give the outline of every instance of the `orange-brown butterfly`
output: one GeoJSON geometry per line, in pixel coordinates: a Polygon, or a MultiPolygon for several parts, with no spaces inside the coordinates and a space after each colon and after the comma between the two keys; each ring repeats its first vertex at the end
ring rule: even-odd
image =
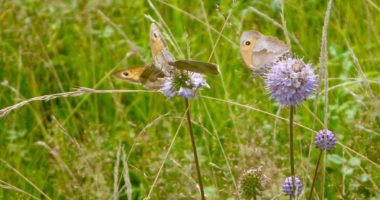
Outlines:
{"type": "Polygon", "coordinates": [[[150,45],[153,61],[152,66],[140,67],[132,67],[117,71],[112,75],[116,78],[140,84],[145,87],[151,89],[159,89],[161,86],[165,77],[172,76],[175,72],[176,74],[179,70],[183,70],[200,73],[207,73],[216,74],[216,75],[220,73],[217,65],[210,63],[203,62],[199,61],[189,60],[176,60],[169,50],[165,40],[158,28],[155,24],[151,24],[150,31],[150,45]]]}
{"type": "Polygon", "coordinates": [[[114,77],[118,79],[124,80],[144,86],[145,88],[152,89],[160,89],[164,81],[165,75],[161,70],[159,70],[154,67],[131,67],[117,71],[113,73],[113,77],[114,77]]]}
{"type": "Polygon", "coordinates": [[[257,31],[251,30],[250,31],[246,31],[241,35],[240,42],[240,52],[243,59],[246,65],[256,73],[260,75],[266,71],[270,68],[270,64],[276,62],[280,58],[285,55],[289,53],[289,47],[282,41],[272,36],[266,36],[257,31]]]}

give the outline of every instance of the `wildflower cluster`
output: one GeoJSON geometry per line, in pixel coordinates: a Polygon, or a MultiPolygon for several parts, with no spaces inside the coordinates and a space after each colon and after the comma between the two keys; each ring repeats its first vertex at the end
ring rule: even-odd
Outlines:
{"type": "Polygon", "coordinates": [[[315,141],[315,143],[319,149],[324,150],[328,150],[328,151],[332,150],[335,146],[336,142],[336,138],[332,131],[325,129],[320,131],[316,134],[315,141]]]}
{"type": "Polygon", "coordinates": [[[261,193],[265,188],[268,182],[266,176],[262,173],[261,169],[258,169],[252,168],[243,173],[239,180],[239,189],[241,194],[243,198],[250,199],[255,199],[255,197],[261,194],[261,193]]]}
{"type": "Polygon", "coordinates": [[[176,94],[185,98],[195,98],[195,92],[199,91],[202,86],[205,87],[209,88],[209,86],[203,76],[203,75],[198,73],[182,72],[166,78],[162,86],[161,92],[166,96],[170,98],[174,97],[176,94]]]}
{"type": "MultiPolygon", "coordinates": [[[[287,177],[283,185],[282,191],[287,195],[292,197],[294,196],[293,191],[293,178],[291,177],[287,177]]],[[[298,177],[294,177],[295,181],[295,185],[297,193],[297,198],[302,193],[303,185],[301,181],[298,177]]]]}
{"type": "Polygon", "coordinates": [[[284,105],[296,105],[300,103],[305,100],[308,96],[314,92],[316,84],[316,77],[310,63],[306,64],[304,63],[303,59],[285,58],[280,60],[273,64],[272,70],[266,75],[266,83],[270,90],[272,98],[284,105]]]}

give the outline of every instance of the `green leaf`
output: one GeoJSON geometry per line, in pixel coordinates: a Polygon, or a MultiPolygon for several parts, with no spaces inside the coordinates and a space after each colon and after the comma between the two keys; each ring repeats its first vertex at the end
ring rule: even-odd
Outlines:
{"type": "Polygon", "coordinates": [[[205,187],[204,193],[205,191],[205,197],[210,198],[208,199],[212,199],[216,198],[216,191],[217,191],[215,187],[205,187]]]}
{"type": "Polygon", "coordinates": [[[368,182],[369,178],[369,175],[367,174],[363,174],[359,176],[359,180],[364,183],[367,182],[368,182]]]}
{"type": "Polygon", "coordinates": [[[361,161],[358,157],[354,157],[349,160],[349,164],[354,167],[360,166],[361,162],[361,161]]]}
{"type": "Polygon", "coordinates": [[[13,141],[20,138],[23,138],[26,134],[27,133],[26,130],[9,130],[8,133],[7,138],[9,141],[13,141]]]}
{"type": "Polygon", "coordinates": [[[354,169],[350,167],[346,166],[343,166],[342,169],[342,173],[345,175],[351,175],[353,173],[354,169]]]}
{"type": "Polygon", "coordinates": [[[346,162],[346,159],[336,154],[330,154],[332,155],[327,155],[327,159],[335,164],[340,165],[346,162]]]}

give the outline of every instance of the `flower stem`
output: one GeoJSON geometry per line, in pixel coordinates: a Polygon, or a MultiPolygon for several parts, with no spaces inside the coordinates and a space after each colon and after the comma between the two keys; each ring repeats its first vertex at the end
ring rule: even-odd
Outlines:
{"type": "Polygon", "coordinates": [[[323,154],[323,152],[321,149],[318,159],[317,164],[316,166],[314,175],[312,184],[310,194],[308,200],[311,200],[312,198],[314,188],[317,174],[321,158],[323,154]]]}
{"type": "Polygon", "coordinates": [[[296,189],[295,178],[294,159],[294,155],[293,138],[293,123],[294,107],[292,104],[290,107],[289,124],[289,135],[290,153],[290,164],[291,170],[292,184],[293,196],[297,196],[295,193],[296,189]]]}
{"type": "Polygon", "coordinates": [[[185,102],[186,113],[189,129],[189,131],[191,139],[193,152],[194,156],[194,160],[196,167],[199,184],[201,195],[202,200],[205,200],[204,191],[203,187],[202,178],[199,165],[198,156],[195,141],[194,137],[192,124],[190,114],[189,106],[189,102],[187,98],[184,98],[185,102]]]}

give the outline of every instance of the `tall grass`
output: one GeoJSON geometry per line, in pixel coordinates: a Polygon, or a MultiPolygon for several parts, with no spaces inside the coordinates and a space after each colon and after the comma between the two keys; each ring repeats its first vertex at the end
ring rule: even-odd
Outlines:
{"type": "MultiPolygon", "coordinates": [[[[202,91],[201,97],[192,102],[192,118],[207,199],[219,199],[238,198],[235,179],[247,168],[264,166],[263,171],[271,181],[263,195],[265,199],[280,199],[282,182],[288,170],[288,154],[283,152],[287,143],[287,114],[276,114],[279,106],[270,99],[262,80],[252,80],[250,72],[243,64],[239,55],[239,37],[243,30],[253,29],[285,40],[284,21],[293,52],[312,62],[317,69],[323,66],[319,61],[323,25],[327,2],[289,0],[281,7],[280,1],[220,1],[217,6],[214,1],[82,1],[77,2],[32,0],[28,1],[0,1],[0,109],[14,105],[30,98],[65,92],[81,87],[95,89],[90,91],[127,90],[143,90],[140,86],[113,80],[110,75],[114,69],[151,63],[149,44],[149,25],[154,20],[164,25],[164,32],[171,41],[169,47],[179,59],[187,55],[194,59],[219,63],[223,78],[207,78],[211,89],[202,91]]],[[[48,199],[126,199],[131,192],[133,199],[198,199],[197,180],[192,177],[193,167],[191,145],[188,141],[186,126],[179,126],[184,119],[181,98],[169,101],[160,93],[112,92],[105,94],[85,92],[80,96],[28,102],[0,119],[0,159],[0,199],[48,199]]],[[[324,189],[324,197],[330,199],[380,199],[380,158],[378,154],[380,137],[379,108],[380,24],[379,2],[366,0],[351,2],[335,0],[331,11],[326,50],[328,54],[328,114],[324,109],[325,93],[320,93],[315,103],[309,101],[298,107],[295,117],[295,160],[299,177],[310,186],[318,154],[313,150],[308,160],[310,140],[317,130],[324,128],[323,117],[327,113],[329,128],[336,133],[339,141],[337,148],[326,156],[326,184],[322,187],[320,178],[315,187],[324,189]]],[[[301,198],[310,192],[308,187],[301,198]]]]}

